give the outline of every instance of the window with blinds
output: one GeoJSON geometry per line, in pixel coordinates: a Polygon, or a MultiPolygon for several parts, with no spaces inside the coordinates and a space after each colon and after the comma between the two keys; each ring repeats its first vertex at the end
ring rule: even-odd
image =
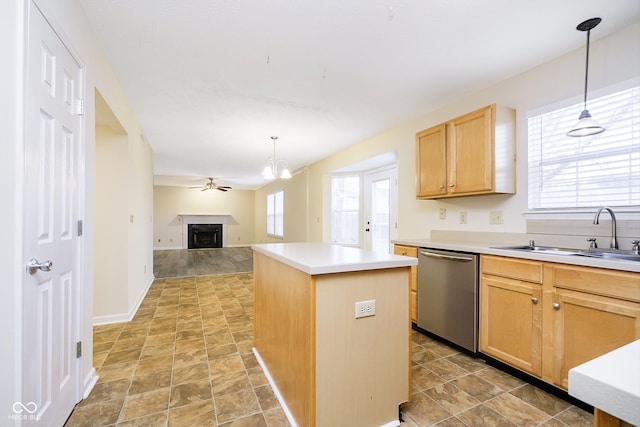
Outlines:
{"type": "Polygon", "coordinates": [[[573,126],[583,108],[582,103],[528,118],[528,171],[529,209],[534,210],[598,207],[603,206],[627,207],[640,205],[640,86],[619,92],[588,101],[588,111],[607,131],[594,136],[579,138],[565,136],[567,130],[573,126]]]}
{"type": "Polygon", "coordinates": [[[331,177],[331,242],[336,244],[351,245],[359,245],[359,239],[360,179],[358,175],[340,175],[331,177]]]}

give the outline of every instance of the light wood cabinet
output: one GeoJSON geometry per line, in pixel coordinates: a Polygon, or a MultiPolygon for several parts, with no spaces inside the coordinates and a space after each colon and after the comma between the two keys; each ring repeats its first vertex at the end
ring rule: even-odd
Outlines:
{"type": "Polygon", "coordinates": [[[542,292],[541,288],[542,268],[541,263],[495,257],[483,256],[481,260],[481,270],[479,347],[482,352],[505,362],[535,376],[541,376],[541,357],[542,341],[541,334],[542,292]]]}
{"type": "Polygon", "coordinates": [[[416,198],[429,199],[500,193],[515,193],[515,113],[513,109],[497,106],[493,104],[417,133],[416,138],[416,198]]]}
{"type": "MultiPolygon", "coordinates": [[[[417,266],[411,266],[410,283],[410,318],[413,323],[417,323],[417,266]]],[[[413,246],[402,245],[394,244],[394,254],[399,255],[408,256],[417,258],[417,254],[418,248],[413,246]]]]}
{"type": "Polygon", "coordinates": [[[481,255],[480,310],[479,351],[563,389],[568,389],[568,371],[576,366],[640,338],[640,274],[636,273],[534,261],[488,255],[481,255]]]}
{"type": "Polygon", "coordinates": [[[640,338],[640,274],[579,267],[570,268],[557,265],[553,270],[552,316],[553,356],[552,372],[553,384],[568,389],[568,371],[574,367],[640,338]]]}

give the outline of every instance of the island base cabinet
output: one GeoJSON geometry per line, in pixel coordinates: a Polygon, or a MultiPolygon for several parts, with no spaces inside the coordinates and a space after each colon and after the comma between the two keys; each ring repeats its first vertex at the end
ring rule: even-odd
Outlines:
{"type": "Polygon", "coordinates": [[[568,389],[568,371],[572,368],[640,338],[640,303],[569,290],[557,289],[553,297],[553,333],[554,345],[553,382],[564,389],[568,389]]]}
{"type": "Polygon", "coordinates": [[[310,275],[258,252],[254,252],[254,283],[255,291],[254,338],[255,352],[299,427],[345,426],[362,427],[388,425],[398,421],[398,406],[410,398],[410,324],[409,315],[410,267],[405,267],[326,274],[310,275]],[[355,319],[355,302],[375,300],[375,315],[355,319]]]}

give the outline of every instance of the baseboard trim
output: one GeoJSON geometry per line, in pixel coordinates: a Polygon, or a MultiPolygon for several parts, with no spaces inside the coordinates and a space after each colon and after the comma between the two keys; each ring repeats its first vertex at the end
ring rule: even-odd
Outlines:
{"type": "Polygon", "coordinates": [[[132,320],[134,316],[145,297],[150,287],[155,279],[156,278],[152,275],[150,280],[145,287],[138,297],[137,301],[128,313],[120,313],[108,315],[100,316],[93,316],[93,326],[103,325],[117,323],[127,322],[132,320]]]}
{"type": "Polygon", "coordinates": [[[99,378],[95,369],[96,368],[92,368],[88,375],[85,378],[84,382],[83,395],[83,399],[87,399],[89,395],[93,389],[99,378]]]}
{"type": "Polygon", "coordinates": [[[280,405],[288,420],[291,424],[294,427],[298,426],[284,399],[270,374],[266,366],[257,349],[253,346],[252,350],[255,356],[258,363],[262,369],[265,376],[280,405]]]}

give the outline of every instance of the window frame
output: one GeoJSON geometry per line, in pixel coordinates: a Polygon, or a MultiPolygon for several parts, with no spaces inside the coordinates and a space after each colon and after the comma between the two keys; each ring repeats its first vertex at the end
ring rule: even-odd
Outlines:
{"type": "MultiPolygon", "coordinates": [[[[578,206],[532,207],[531,203],[532,197],[531,174],[534,173],[530,157],[531,148],[530,135],[530,125],[529,123],[531,119],[542,115],[555,112],[562,109],[583,104],[576,98],[572,98],[563,101],[554,103],[528,112],[526,116],[525,133],[527,140],[526,148],[527,158],[525,167],[527,172],[527,211],[524,213],[526,217],[533,216],[540,218],[552,218],[556,217],[571,218],[583,217],[581,214],[588,214],[593,215],[594,210],[602,206],[602,203],[607,204],[607,202],[597,201],[590,202],[594,204],[587,206],[578,206]]],[[[610,96],[627,90],[640,88],[640,79],[633,79],[629,81],[595,91],[589,96],[590,102],[597,102],[598,99],[610,96]]],[[[610,204],[616,211],[625,214],[634,214],[640,211],[640,205],[624,205],[610,204]]],[[[603,123],[606,128],[606,123],[603,123]]]]}
{"type": "Polygon", "coordinates": [[[358,172],[359,173],[346,173],[330,174],[329,197],[330,202],[329,204],[330,226],[329,238],[331,243],[334,244],[351,247],[359,247],[362,239],[361,231],[362,213],[362,191],[363,179],[362,174],[358,172]],[[336,226],[334,222],[335,214],[337,210],[334,207],[334,179],[343,179],[346,178],[357,178],[358,186],[357,209],[342,209],[338,212],[355,212],[357,218],[356,235],[355,242],[340,241],[334,240],[334,232],[336,226]]]}
{"type": "Polygon", "coordinates": [[[266,233],[268,237],[284,239],[284,190],[279,190],[272,193],[267,194],[266,201],[266,233]]]}

